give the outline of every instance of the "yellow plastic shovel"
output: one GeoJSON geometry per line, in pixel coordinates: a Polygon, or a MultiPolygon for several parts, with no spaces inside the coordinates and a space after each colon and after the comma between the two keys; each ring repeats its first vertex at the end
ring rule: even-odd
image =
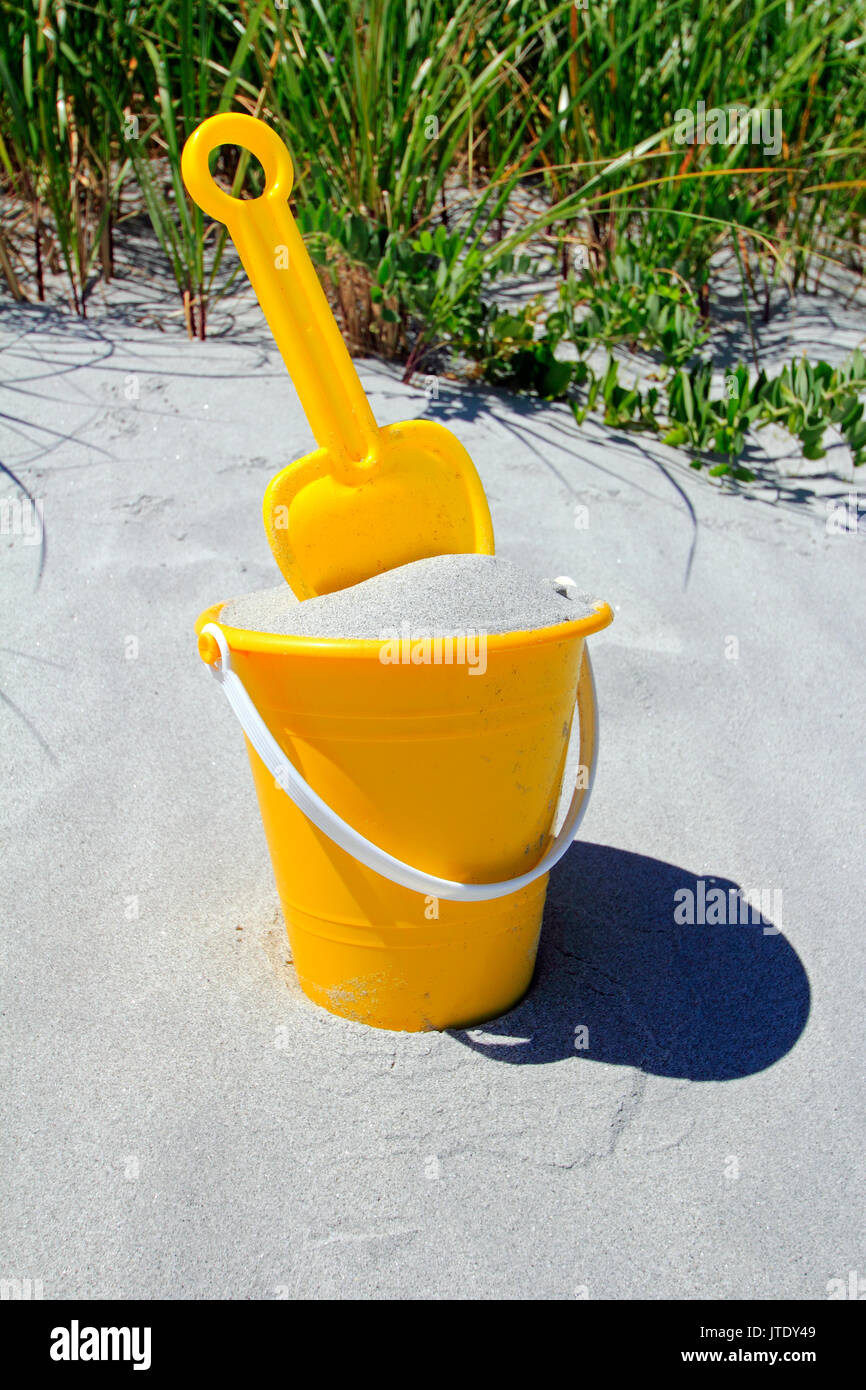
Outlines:
{"type": "Polygon", "coordinates": [[[285,468],[271,480],[264,497],[264,523],[277,564],[297,596],[303,599],[352,585],[382,571],[436,554],[468,552],[494,553],[493,532],[485,493],[468,453],[450,431],[433,421],[411,420],[379,429],[287,202],[294,178],[290,155],[279,136],[262,121],[241,113],[224,113],[204,121],[186,142],[181,169],[188,192],[205,213],[225,224],[235,244],[307,415],[319,448],[285,468]],[[237,200],[219,188],[209,172],[209,154],[224,143],[249,150],[263,165],[267,185],[256,200],[237,200]]]}

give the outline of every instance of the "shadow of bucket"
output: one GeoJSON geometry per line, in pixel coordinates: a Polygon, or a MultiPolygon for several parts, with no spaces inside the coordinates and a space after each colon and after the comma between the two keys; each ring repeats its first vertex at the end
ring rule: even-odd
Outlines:
{"type": "Polygon", "coordinates": [[[218,625],[221,604],[206,610],[196,622],[200,654],[220,680],[243,728],[298,982],[311,1000],[336,1014],[380,1028],[411,1031],[463,1027],[504,1014],[525,992],[533,975],[549,868],[567,850],[588,801],[595,761],[596,702],[585,638],[613,621],[607,603],[582,620],[531,631],[487,636],[474,646],[447,638],[436,642],[314,639],[267,634],[218,625]],[[581,777],[562,830],[551,844],[575,707],[579,716],[581,777]]]}

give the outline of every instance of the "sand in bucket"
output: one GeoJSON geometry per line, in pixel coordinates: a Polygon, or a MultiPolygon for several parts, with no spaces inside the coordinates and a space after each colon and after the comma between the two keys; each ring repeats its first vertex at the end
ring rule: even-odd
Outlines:
{"type": "Polygon", "coordinates": [[[230,601],[222,609],[221,620],[231,626],[262,632],[326,638],[383,640],[389,632],[408,626],[412,632],[424,630],[454,633],[495,634],[530,630],[585,618],[594,610],[594,600],[573,590],[570,582],[538,578],[519,566],[496,555],[460,554],[434,556],[392,569],[356,585],[299,603],[285,584],[230,601]]]}
{"type": "MultiPolygon", "coordinates": [[[[498,556],[462,553],[418,560],[339,591],[298,602],[284,585],[210,608],[196,625],[217,624],[230,650],[231,666],[291,766],[345,824],[426,881],[412,888],[363,862],[300,811],[251,745],[247,745],[298,981],[309,997],[330,1011],[374,1026],[411,1031],[465,1026],[504,1014],[526,992],[533,974],[547,883],[547,871],[577,695],[581,724],[580,763],[594,759],[595,706],[584,638],[611,622],[611,609],[577,593],[570,582],[538,578],[498,556]]],[[[582,780],[571,809],[585,801],[590,781],[582,780]]]]}

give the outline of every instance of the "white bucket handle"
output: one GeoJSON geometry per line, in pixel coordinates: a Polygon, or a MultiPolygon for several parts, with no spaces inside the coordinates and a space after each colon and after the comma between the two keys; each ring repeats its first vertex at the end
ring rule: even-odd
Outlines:
{"type": "Polygon", "coordinates": [[[534,868],[514,878],[491,883],[469,884],[438,878],[397,859],[360,834],[328,806],[299,773],[273,737],[237,674],[231,668],[230,650],[221,627],[210,622],[201,631],[214,637],[222,658],[210,666],[224,692],[246,736],[277,784],[317,828],[363,865],[396,884],[423,895],[461,902],[476,902],[496,899],[514,893],[550,871],[570,847],[588,804],[594,780],[597,757],[597,705],[594,681],[588,649],[584,646],[576,703],[580,738],[581,763],[588,769],[587,786],[576,786],[567,815],[558,834],[534,868]]]}

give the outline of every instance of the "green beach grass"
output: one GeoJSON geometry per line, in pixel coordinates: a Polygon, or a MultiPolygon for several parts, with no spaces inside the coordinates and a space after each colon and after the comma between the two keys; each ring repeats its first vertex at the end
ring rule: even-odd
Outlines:
{"type": "MultiPolygon", "coordinates": [[[[187,199],[178,167],[184,140],[205,117],[232,108],[260,116],[282,133],[295,161],[294,209],[352,348],[401,362],[407,380],[445,350],[469,359],[488,381],[572,400],[578,417],[602,400],[615,422],[643,429],[660,413],[678,372],[683,447],[715,449],[712,421],[704,438],[688,415],[689,385],[713,329],[712,259],[727,250],[737,269],[747,324],[772,315],[774,290],[813,289],[833,267],[862,280],[866,128],[866,3],[862,0],[731,0],[728,4],[526,0],[367,0],[239,3],[5,0],[0,55],[0,280],[17,301],[46,299],[46,270],[63,271],[70,310],[85,316],[94,284],[112,277],[117,224],[132,213],[146,214],[173,275],[189,334],[206,337],[209,310],[237,271],[223,254],[226,236],[187,199]],[[599,345],[613,354],[644,348],[658,360],[661,384],[655,397],[634,397],[585,363],[599,345]],[[517,273],[530,285],[517,311],[497,303],[497,284],[517,273]],[[533,294],[532,277],[545,280],[546,300],[533,294]],[[559,301],[548,302],[552,276],[559,301]]],[[[835,408],[858,463],[866,443],[856,361],[835,408]]],[[[239,196],[256,196],[261,170],[246,156],[223,148],[215,172],[239,196]]],[[[820,449],[814,393],[796,398],[810,420],[806,449],[820,449]]],[[[773,409],[783,421],[796,374],[792,368],[773,409]]],[[[723,450],[732,457],[740,431],[728,429],[723,450]]]]}

